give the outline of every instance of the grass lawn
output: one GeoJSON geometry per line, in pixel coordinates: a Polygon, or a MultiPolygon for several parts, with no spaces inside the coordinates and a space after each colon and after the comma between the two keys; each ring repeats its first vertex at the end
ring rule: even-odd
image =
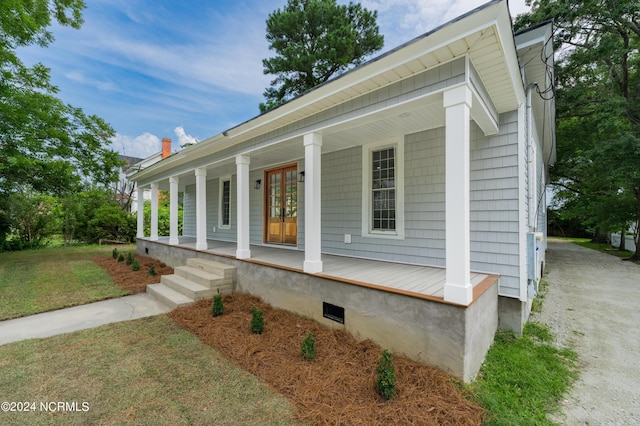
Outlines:
{"type": "Polygon", "coordinates": [[[270,391],[264,383],[236,366],[188,332],[181,329],[165,315],[161,315],[43,339],[36,339],[0,346],[0,393],[3,401],[35,402],[35,412],[0,412],[2,425],[74,425],[97,424],[168,425],[202,424],[229,425],[283,425],[294,424],[292,417],[293,410],[285,398],[270,391]],[[41,403],[58,402],[77,403],[73,412],[47,412],[39,408],[41,403]]]}
{"type": "Polygon", "coordinates": [[[572,350],[553,346],[553,338],[548,328],[534,322],[526,323],[522,336],[517,337],[511,332],[498,331],[476,381],[470,386],[480,402],[489,412],[486,425],[554,425],[547,417],[548,413],[555,412],[559,409],[558,402],[569,389],[578,375],[575,364],[577,356],[572,350]]]}
{"type": "MultiPolygon", "coordinates": [[[[599,251],[608,254],[619,257],[623,259],[630,258],[634,253],[628,250],[620,251],[615,247],[609,244],[600,243],[596,243],[592,242],[590,238],[579,238],[565,237],[560,239],[566,240],[583,247],[599,251]]],[[[559,238],[558,236],[553,238],[559,238]]]]}
{"type": "MultiPolygon", "coordinates": [[[[92,257],[110,254],[113,248],[108,246],[85,246],[79,247],[56,248],[0,253],[0,316],[0,320],[14,318],[125,295],[129,293],[115,285],[106,271],[91,261],[92,257]]],[[[135,246],[124,246],[121,250],[135,250],[135,246]]]]}

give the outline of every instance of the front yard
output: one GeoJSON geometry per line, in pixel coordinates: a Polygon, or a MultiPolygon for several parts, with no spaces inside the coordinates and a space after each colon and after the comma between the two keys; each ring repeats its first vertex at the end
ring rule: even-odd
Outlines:
{"type": "MultiPolygon", "coordinates": [[[[375,367],[383,349],[369,341],[358,342],[347,333],[326,329],[313,321],[271,308],[257,299],[243,295],[226,296],[224,316],[212,318],[210,300],[157,317],[125,322],[45,339],[37,339],[0,346],[0,393],[6,401],[45,403],[55,401],[87,403],[90,409],[71,412],[0,413],[4,424],[328,424],[482,424],[539,423],[556,404],[562,389],[548,393],[544,378],[566,373],[565,353],[550,353],[549,358],[535,356],[516,369],[513,363],[543,344],[548,352],[548,342],[534,342],[530,337],[505,339],[502,333],[487,358],[501,360],[484,365],[479,379],[468,388],[436,368],[413,362],[398,355],[393,358],[397,372],[397,396],[387,403],[375,393],[375,367]],[[300,354],[301,340],[310,330],[315,335],[319,354],[314,361],[302,361],[300,354]],[[251,335],[248,324],[251,314],[249,305],[265,309],[265,334],[251,335]],[[523,380],[514,370],[531,371],[539,367],[536,374],[544,379],[534,384],[523,380]]],[[[111,258],[111,246],[0,254],[0,290],[4,319],[61,307],[89,302],[141,290],[140,282],[149,279],[145,266],[135,275],[129,274],[130,267],[111,258]],[[21,304],[22,296],[30,302],[21,304]]],[[[122,252],[133,251],[134,247],[118,249],[122,252]]]]}

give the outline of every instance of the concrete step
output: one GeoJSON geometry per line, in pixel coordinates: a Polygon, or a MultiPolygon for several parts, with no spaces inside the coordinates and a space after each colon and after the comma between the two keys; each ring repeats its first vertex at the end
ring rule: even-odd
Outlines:
{"type": "Polygon", "coordinates": [[[181,277],[194,282],[208,288],[213,288],[225,284],[223,277],[211,273],[191,266],[180,266],[175,268],[174,269],[174,274],[181,277]]]}
{"type": "Polygon", "coordinates": [[[166,275],[161,277],[161,283],[178,292],[181,293],[194,300],[199,300],[207,298],[211,298],[217,293],[217,289],[220,288],[221,293],[231,293],[231,286],[217,286],[213,288],[204,286],[178,275],[166,275]]]}
{"type": "Polygon", "coordinates": [[[173,309],[179,306],[184,306],[192,304],[194,300],[181,293],[178,292],[161,283],[159,284],[153,284],[147,285],[147,293],[151,295],[172,309],[173,309]]]}
{"type": "Polygon", "coordinates": [[[198,258],[188,258],[186,264],[186,265],[222,277],[225,284],[233,284],[236,280],[236,267],[219,262],[198,258]]]}

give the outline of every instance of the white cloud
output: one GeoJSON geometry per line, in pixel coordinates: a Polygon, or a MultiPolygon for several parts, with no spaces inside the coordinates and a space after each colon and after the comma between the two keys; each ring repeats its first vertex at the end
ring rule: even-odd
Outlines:
{"type": "Polygon", "coordinates": [[[113,149],[121,154],[128,156],[140,158],[146,158],[161,151],[161,139],[157,136],[147,132],[145,132],[138,136],[134,137],[118,134],[112,139],[112,145],[113,149]]]}
{"type": "Polygon", "coordinates": [[[178,140],[179,144],[181,147],[188,144],[195,144],[199,142],[196,138],[186,133],[183,127],[179,126],[174,129],[174,133],[178,136],[178,140]]]}

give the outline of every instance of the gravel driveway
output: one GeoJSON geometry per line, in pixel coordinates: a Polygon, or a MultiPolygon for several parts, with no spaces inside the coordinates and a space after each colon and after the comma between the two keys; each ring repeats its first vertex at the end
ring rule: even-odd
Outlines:
{"type": "Polygon", "coordinates": [[[640,266],[617,258],[561,240],[549,239],[547,255],[546,279],[549,283],[548,294],[544,300],[542,312],[535,319],[543,323],[550,325],[560,344],[571,346],[578,354],[580,369],[580,377],[562,405],[562,414],[554,419],[565,425],[640,425],[640,266]]]}

